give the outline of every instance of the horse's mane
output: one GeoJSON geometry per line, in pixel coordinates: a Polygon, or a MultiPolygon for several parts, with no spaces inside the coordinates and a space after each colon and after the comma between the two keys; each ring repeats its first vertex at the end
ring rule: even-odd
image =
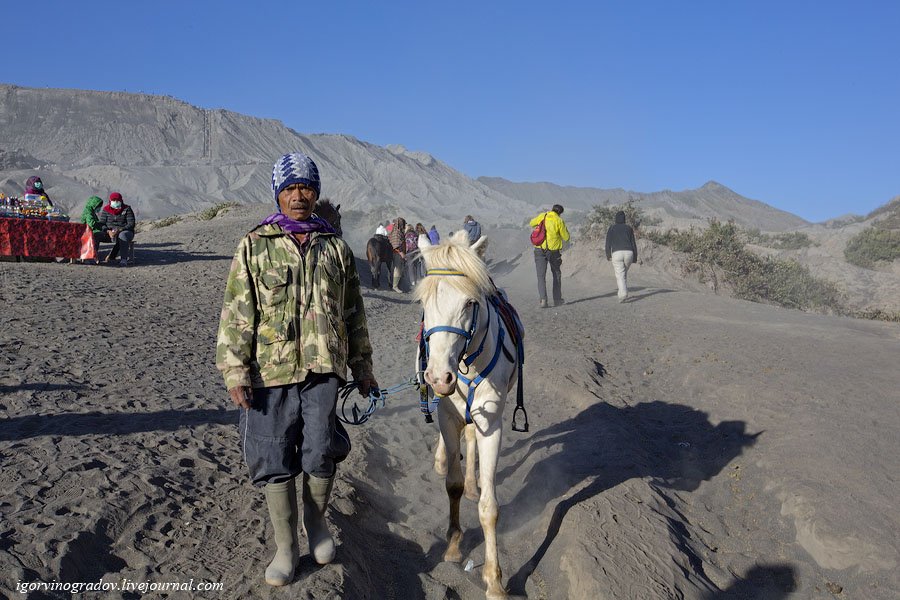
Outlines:
{"type": "Polygon", "coordinates": [[[314,213],[318,216],[326,221],[330,224],[337,230],[339,235],[342,233],[339,228],[340,214],[338,206],[334,205],[329,198],[321,198],[316,201],[314,208],[314,213]]]}
{"type": "Polygon", "coordinates": [[[321,198],[316,201],[316,207],[319,208],[327,207],[334,211],[334,206],[329,198],[321,198]]]}
{"type": "Polygon", "coordinates": [[[330,221],[331,217],[339,214],[339,211],[329,198],[323,198],[317,200],[314,207],[314,212],[322,218],[330,221]]]}
{"type": "Polygon", "coordinates": [[[492,293],[495,288],[483,259],[470,247],[467,232],[460,230],[438,245],[424,248],[422,254],[427,269],[448,269],[465,273],[466,277],[456,276],[441,277],[427,276],[415,287],[415,298],[423,304],[437,294],[438,285],[442,279],[457,289],[463,294],[472,298],[478,298],[483,295],[492,293]]]}

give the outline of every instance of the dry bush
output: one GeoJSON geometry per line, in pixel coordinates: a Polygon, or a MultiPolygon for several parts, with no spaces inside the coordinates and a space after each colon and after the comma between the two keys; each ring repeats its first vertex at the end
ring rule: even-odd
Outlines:
{"type": "Polygon", "coordinates": [[[806,233],[798,232],[789,232],[773,234],[762,234],[758,228],[752,228],[744,232],[748,243],[770,248],[786,250],[799,249],[812,246],[814,244],[806,233]]]}
{"type": "Polygon", "coordinates": [[[177,223],[183,219],[180,215],[172,215],[162,219],[153,223],[153,229],[163,228],[177,223]]]}
{"type": "Polygon", "coordinates": [[[203,221],[210,220],[216,217],[221,212],[238,205],[238,202],[224,202],[226,203],[221,203],[206,209],[197,214],[197,219],[203,221]]]}
{"type": "Polygon", "coordinates": [[[625,213],[626,223],[634,229],[636,238],[641,238],[641,225],[651,226],[660,223],[659,219],[645,216],[642,209],[634,205],[634,200],[629,200],[624,205],[594,206],[591,213],[587,215],[581,229],[581,234],[585,239],[592,240],[604,239],[608,230],[615,222],[615,215],[620,211],[625,213]]]}
{"type": "Polygon", "coordinates": [[[672,230],[648,233],[646,237],[652,242],[668,246],[674,250],[688,254],[685,271],[698,274],[702,282],[712,280],[715,289],[719,287],[718,277],[720,272],[735,297],[758,302],[769,302],[790,308],[811,309],[842,314],[846,312],[839,289],[833,283],[813,276],[806,267],[794,261],[762,257],[745,249],[745,236],[733,222],[721,223],[712,219],[707,229],[692,228],[687,231],[672,230]]]}
{"type": "Polygon", "coordinates": [[[862,231],[849,240],[844,251],[845,259],[850,263],[865,268],[873,268],[880,262],[891,262],[900,256],[900,231],[883,228],[877,225],[862,231]]]}

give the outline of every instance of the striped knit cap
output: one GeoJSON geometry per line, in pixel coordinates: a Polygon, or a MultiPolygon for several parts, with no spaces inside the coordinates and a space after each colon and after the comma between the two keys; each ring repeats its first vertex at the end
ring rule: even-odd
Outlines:
{"type": "Polygon", "coordinates": [[[276,205],[278,205],[278,195],[287,186],[298,183],[306,185],[314,189],[318,197],[320,193],[320,181],[317,166],[311,158],[299,152],[295,152],[281,157],[274,165],[272,175],[272,188],[276,205]]]}

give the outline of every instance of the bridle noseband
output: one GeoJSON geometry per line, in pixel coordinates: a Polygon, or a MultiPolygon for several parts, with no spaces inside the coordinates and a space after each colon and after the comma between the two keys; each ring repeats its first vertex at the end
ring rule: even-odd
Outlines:
{"type": "MultiPolygon", "coordinates": [[[[515,343],[517,356],[512,358],[504,346],[505,328],[498,306],[500,294],[496,294],[487,301],[488,316],[487,328],[477,351],[467,355],[469,346],[477,331],[480,302],[474,303],[472,325],[468,331],[448,325],[439,325],[424,331],[424,312],[423,316],[423,326],[420,343],[420,371],[424,372],[427,366],[428,356],[428,340],[433,333],[442,332],[455,333],[467,341],[456,363],[469,367],[483,351],[490,329],[491,308],[493,305],[497,318],[498,332],[494,354],[487,366],[473,378],[469,378],[457,369],[457,380],[465,383],[468,388],[465,419],[466,424],[472,424],[471,411],[476,387],[484,380],[496,365],[501,353],[505,354],[510,361],[518,361],[517,367],[518,375],[517,406],[513,415],[512,429],[516,431],[527,432],[529,428],[523,402],[522,367],[524,363],[524,353],[520,334],[512,337],[515,343]],[[516,425],[516,416],[519,412],[523,413],[525,421],[523,428],[516,425]]],[[[426,270],[426,276],[467,276],[463,271],[444,268],[434,268],[426,270]]],[[[426,416],[426,422],[431,422],[431,417],[426,398],[422,402],[422,409],[426,416]]],[[[510,310],[515,311],[507,302],[510,310]]]]}
{"type": "MultiPolygon", "coordinates": [[[[428,340],[432,334],[440,332],[446,332],[455,334],[463,337],[466,341],[465,345],[458,358],[457,363],[461,363],[469,367],[482,352],[487,336],[486,332],[478,349],[475,353],[468,355],[469,347],[477,331],[479,321],[478,319],[480,307],[479,303],[475,302],[473,306],[472,317],[472,324],[468,331],[460,328],[447,325],[438,325],[422,332],[422,337],[425,348],[425,355],[427,358],[428,350],[428,340]]],[[[465,273],[457,270],[445,269],[430,269],[426,271],[426,276],[459,276],[466,277],[465,273]]]]}

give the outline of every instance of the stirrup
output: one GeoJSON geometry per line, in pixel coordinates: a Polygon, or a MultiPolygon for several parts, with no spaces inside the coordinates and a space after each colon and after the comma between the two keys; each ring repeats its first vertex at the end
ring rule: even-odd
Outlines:
{"type": "Polygon", "coordinates": [[[529,427],[527,413],[524,406],[517,406],[513,413],[512,426],[512,430],[518,432],[529,432],[529,427]],[[524,421],[523,427],[518,427],[516,424],[516,416],[520,410],[523,413],[524,421]]]}

